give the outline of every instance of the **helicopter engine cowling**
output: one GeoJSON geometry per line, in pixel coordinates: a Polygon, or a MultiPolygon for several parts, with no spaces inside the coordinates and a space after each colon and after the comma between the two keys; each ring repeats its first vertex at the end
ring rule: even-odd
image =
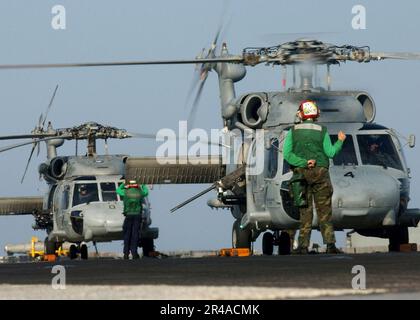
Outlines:
{"type": "Polygon", "coordinates": [[[60,179],[63,178],[66,172],[67,168],[67,158],[63,157],[57,157],[53,159],[52,159],[50,164],[49,169],[51,176],[56,179],[60,179]]]}
{"type": "Polygon", "coordinates": [[[375,103],[370,95],[365,92],[361,92],[356,95],[356,99],[359,101],[362,106],[363,112],[368,123],[372,123],[374,121],[376,114],[376,108],[375,103]]]}
{"type": "Polygon", "coordinates": [[[251,128],[260,128],[267,119],[268,111],[268,103],[266,98],[259,94],[251,94],[246,96],[243,101],[241,105],[241,110],[242,122],[247,126],[251,128]]]}
{"type": "Polygon", "coordinates": [[[50,172],[50,168],[49,164],[45,163],[43,163],[39,165],[38,170],[39,174],[44,177],[45,180],[49,183],[54,183],[58,180],[57,179],[51,176],[50,172]]]}

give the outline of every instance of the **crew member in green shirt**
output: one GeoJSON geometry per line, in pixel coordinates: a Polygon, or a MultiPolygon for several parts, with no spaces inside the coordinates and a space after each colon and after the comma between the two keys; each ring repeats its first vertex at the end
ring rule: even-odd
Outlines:
{"type": "Polygon", "coordinates": [[[318,118],[320,114],[319,108],[313,100],[305,100],[299,105],[298,115],[302,122],[292,127],[286,136],[283,148],[283,154],[284,158],[293,169],[294,175],[301,175],[306,182],[307,186],[307,206],[299,208],[300,214],[300,229],[298,243],[298,247],[294,252],[300,254],[307,254],[309,245],[312,227],[313,213],[313,201],[315,204],[320,229],[323,237],[324,244],[327,245],[327,253],[335,254],[342,252],[335,245],[335,241],[334,229],[331,221],[332,215],[332,198],[333,190],[329,174],[329,159],[339,153],[346,138],[345,134],[341,130],[338,134],[338,139],[336,143],[332,145],[327,129],[315,122],[318,118]]]}
{"type": "Polygon", "coordinates": [[[124,255],[124,259],[129,259],[129,254],[131,251],[132,259],[139,259],[139,255],[137,250],[139,242],[142,214],[142,202],[144,198],[148,196],[148,189],[146,185],[139,186],[135,180],[132,180],[127,184],[122,183],[117,190],[117,193],[123,201],[125,218],[123,226],[124,242],[124,247],[123,251],[124,255]]]}

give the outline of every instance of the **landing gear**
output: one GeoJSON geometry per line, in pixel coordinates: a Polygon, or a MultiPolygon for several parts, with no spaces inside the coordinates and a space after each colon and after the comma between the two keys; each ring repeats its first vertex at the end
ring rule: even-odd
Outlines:
{"type": "Polygon", "coordinates": [[[80,247],[80,255],[82,260],[87,260],[88,258],[88,248],[86,244],[81,244],[80,247]]]}
{"type": "Polygon", "coordinates": [[[288,232],[282,231],[278,239],[278,247],[279,247],[278,251],[279,255],[290,255],[291,253],[291,240],[290,236],[288,232]]]}
{"type": "Polygon", "coordinates": [[[232,232],[232,247],[235,248],[251,248],[251,231],[247,229],[244,229],[240,228],[240,220],[238,219],[233,223],[232,232]]]}
{"type": "Polygon", "coordinates": [[[280,233],[278,230],[273,233],[269,232],[265,232],[263,236],[262,243],[262,250],[264,255],[272,255],[274,250],[274,246],[278,246],[278,255],[290,255],[291,251],[291,243],[290,236],[287,232],[283,231],[280,233]]]}
{"type": "Polygon", "coordinates": [[[404,227],[396,226],[389,231],[389,247],[388,247],[390,252],[399,252],[400,250],[400,245],[409,243],[409,240],[408,227],[404,227]]]}
{"type": "Polygon", "coordinates": [[[48,255],[55,255],[56,253],[56,242],[54,241],[49,241],[48,238],[46,238],[44,244],[45,249],[45,253],[48,255]]]}
{"type": "Polygon", "coordinates": [[[270,232],[265,232],[263,236],[262,243],[262,250],[264,255],[271,255],[273,254],[274,244],[274,237],[272,233],[270,232]]]}
{"type": "Polygon", "coordinates": [[[74,244],[72,244],[69,249],[69,256],[71,260],[73,260],[77,258],[77,252],[78,254],[77,246],[74,244]]]}
{"type": "Polygon", "coordinates": [[[83,260],[87,260],[88,258],[88,248],[86,244],[84,243],[78,245],[76,244],[72,244],[69,249],[69,256],[71,260],[73,260],[77,258],[79,253],[80,253],[80,258],[83,260]]]}
{"type": "Polygon", "coordinates": [[[144,238],[140,240],[140,245],[142,248],[144,258],[145,257],[149,257],[151,252],[155,251],[154,250],[154,240],[151,238],[144,238]]]}

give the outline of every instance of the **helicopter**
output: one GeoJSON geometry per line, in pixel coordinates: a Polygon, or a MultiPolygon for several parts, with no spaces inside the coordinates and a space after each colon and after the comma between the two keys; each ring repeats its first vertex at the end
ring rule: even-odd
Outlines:
{"type": "MultiPolygon", "coordinates": [[[[109,154],[107,146],[107,139],[124,139],[136,136],[149,137],[141,134],[134,135],[129,133],[125,130],[103,125],[93,122],[89,122],[70,128],[54,129],[50,121],[46,126],[46,119],[57,90],[57,86],[49,104],[45,116],[41,114],[38,124],[31,134],[27,134],[8,136],[0,136],[0,140],[21,139],[32,139],[29,141],[1,148],[0,153],[32,143],[32,149],[21,181],[22,183],[35,150],[40,148],[40,143],[45,141],[47,149],[47,160],[39,165],[38,172],[48,185],[48,190],[43,197],[16,197],[0,198],[0,215],[33,215],[35,222],[33,226],[33,230],[44,230],[48,233],[44,243],[44,250],[46,255],[54,255],[64,242],[69,243],[69,257],[74,260],[79,255],[82,260],[88,259],[88,242],[93,242],[95,247],[97,242],[106,242],[123,239],[123,225],[124,221],[122,200],[116,192],[117,187],[124,182],[124,164],[128,156],[117,154],[109,154]],[[76,140],[76,150],[75,155],[67,156],[57,156],[57,149],[63,145],[66,140],[76,140]],[[107,151],[105,155],[97,154],[96,141],[103,138],[107,151]],[[87,152],[83,155],[78,155],[77,145],[79,140],[87,140],[87,152]]],[[[154,240],[158,238],[159,232],[158,228],[151,227],[151,206],[147,196],[143,201],[143,209],[139,245],[143,249],[143,256],[149,256],[154,250],[154,240]]]]}
{"type": "MultiPolygon", "coordinates": [[[[263,253],[269,255],[273,254],[273,247],[278,246],[278,254],[290,254],[290,238],[286,230],[299,228],[299,212],[293,205],[288,189],[292,173],[282,154],[283,141],[289,129],[297,122],[296,113],[300,102],[307,99],[315,101],[320,108],[319,123],[327,127],[333,142],[337,139],[338,130],[343,130],[347,136],[342,152],[330,162],[330,175],[334,190],[332,203],[333,209],[332,222],[336,230],[352,229],[362,235],[389,239],[389,250],[398,251],[401,244],[408,243],[408,227],[416,227],[420,219],[420,208],[408,208],[410,189],[409,169],[405,160],[402,143],[396,131],[374,122],[376,113],[375,103],[369,92],[348,90],[342,91],[331,91],[331,66],[346,62],[365,63],[389,59],[420,60],[420,53],[372,52],[369,47],[348,45],[339,46],[312,39],[300,39],[269,47],[247,47],[238,55],[229,54],[226,42],[221,47],[220,54],[216,54],[219,36],[218,32],[210,48],[193,59],[179,60],[45,64],[0,65],[0,69],[90,67],[135,65],[196,64],[199,76],[197,93],[191,114],[195,114],[198,100],[210,71],[216,71],[219,81],[219,90],[223,128],[228,137],[234,139],[239,135],[243,142],[239,148],[230,148],[226,151],[236,163],[211,162],[205,170],[193,163],[183,164],[184,172],[179,165],[162,164],[158,159],[128,158],[125,163],[125,177],[143,182],[152,180],[156,183],[211,183],[210,187],[173,208],[171,213],[211,191],[216,189],[217,197],[208,201],[209,207],[229,210],[234,218],[232,229],[232,246],[236,248],[251,248],[253,243],[263,233],[263,253]],[[294,85],[281,91],[269,92],[252,92],[236,95],[235,84],[245,78],[248,67],[254,67],[261,64],[271,66],[292,67],[294,85]],[[326,87],[313,85],[314,76],[320,66],[326,66],[326,87]],[[251,167],[257,162],[264,168],[256,174],[251,167]],[[376,152],[376,158],[369,154],[369,150],[376,152]],[[264,137],[256,138],[261,131],[264,137]],[[263,153],[256,151],[263,146],[263,153]]],[[[411,134],[406,143],[411,147],[415,147],[415,136],[411,134]]],[[[317,218],[314,214],[313,229],[319,228],[317,218]]]]}

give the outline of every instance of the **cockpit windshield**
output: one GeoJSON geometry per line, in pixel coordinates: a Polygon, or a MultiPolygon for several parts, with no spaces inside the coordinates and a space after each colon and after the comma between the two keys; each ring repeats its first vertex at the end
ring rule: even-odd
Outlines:
{"type": "Polygon", "coordinates": [[[370,135],[358,135],[357,138],[360,150],[361,158],[363,164],[368,165],[372,165],[381,166],[385,168],[390,167],[399,170],[403,170],[402,164],[398,154],[390,136],[386,134],[372,134],[370,135]]]}
{"type": "Polygon", "coordinates": [[[114,182],[102,182],[104,183],[100,183],[102,195],[102,200],[105,201],[115,201],[119,200],[117,198],[116,187],[114,182]]]}
{"type": "MultiPolygon", "coordinates": [[[[342,150],[333,158],[333,161],[334,165],[358,165],[353,139],[353,137],[349,135],[347,135],[346,139],[343,144],[342,150]]],[[[331,135],[331,141],[333,145],[338,139],[338,136],[336,135],[331,135]]]]}
{"type": "Polygon", "coordinates": [[[74,185],[73,200],[73,201],[72,205],[75,206],[81,204],[100,201],[99,200],[98,191],[98,187],[96,183],[78,183],[74,185]]]}

